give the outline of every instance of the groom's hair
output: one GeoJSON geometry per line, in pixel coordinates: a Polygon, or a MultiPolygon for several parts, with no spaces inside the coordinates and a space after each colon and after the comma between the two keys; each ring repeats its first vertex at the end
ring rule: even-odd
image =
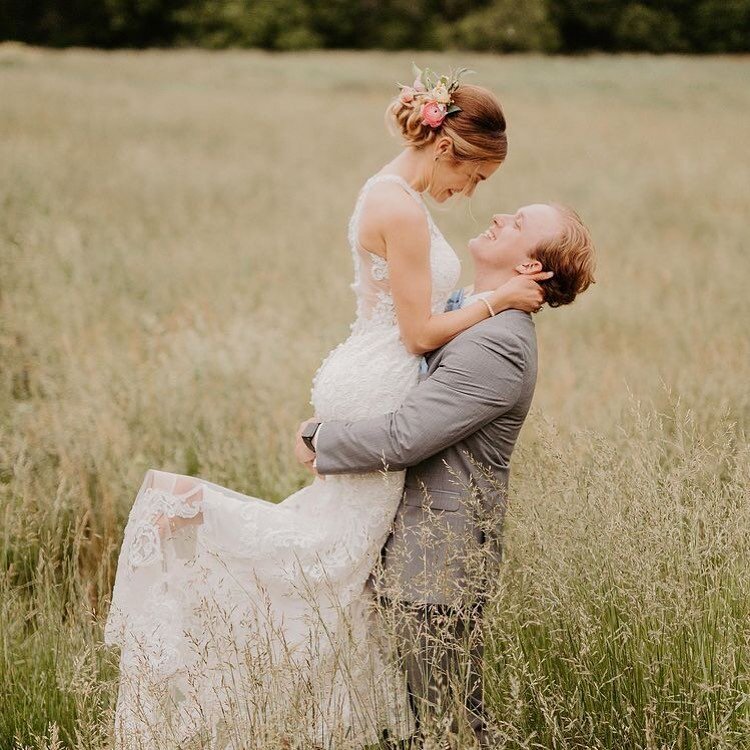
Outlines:
{"type": "Polygon", "coordinates": [[[563,221],[563,229],[554,239],[542,241],[530,256],[541,263],[544,270],[554,272],[554,276],[548,280],[541,282],[545,292],[545,301],[551,308],[572,303],[578,294],[584,291],[594,282],[595,252],[590,233],[578,214],[571,208],[557,204],[552,204],[561,214],[563,221]]]}

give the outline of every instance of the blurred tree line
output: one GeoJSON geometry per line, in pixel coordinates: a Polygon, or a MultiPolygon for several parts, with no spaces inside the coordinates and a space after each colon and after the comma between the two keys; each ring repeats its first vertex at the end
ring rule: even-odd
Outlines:
{"type": "Polygon", "coordinates": [[[256,47],[272,50],[294,50],[315,48],[462,49],[502,52],[527,51],[573,53],[587,50],[714,53],[750,51],[750,0],[451,0],[0,0],[0,40],[13,40],[48,46],[147,47],[151,46],[256,47]]]}

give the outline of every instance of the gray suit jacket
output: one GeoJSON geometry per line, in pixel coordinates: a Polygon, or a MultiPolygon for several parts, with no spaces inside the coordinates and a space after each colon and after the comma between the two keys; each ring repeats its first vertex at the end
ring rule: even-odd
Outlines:
{"type": "Polygon", "coordinates": [[[407,469],[404,494],[383,552],[382,569],[376,579],[383,595],[407,601],[455,605],[480,598],[500,559],[502,527],[510,457],[533,397],[537,370],[536,336],[531,315],[510,309],[469,328],[427,357],[428,372],[395,412],[359,422],[326,421],[317,440],[317,470],[321,475],[407,469]]]}

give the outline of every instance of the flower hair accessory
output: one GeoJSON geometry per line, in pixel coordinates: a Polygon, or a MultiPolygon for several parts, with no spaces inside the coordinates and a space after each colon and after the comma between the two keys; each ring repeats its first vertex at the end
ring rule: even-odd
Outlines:
{"type": "Polygon", "coordinates": [[[421,69],[413,63],[413,70],[415,77],[414,83],[410,86],[399,84],[401,90],[399,97],[400,101],[405,104],[421,101],[420,113],[422,117],[422,124],[434,128],[440,127],[446,116],[462,111],[454,102],[452,95],[459,86],[461,75],[475,72],[463,67],[455,71],[451,70],[449,75],[439,75],[428,68],[421,69]]]}

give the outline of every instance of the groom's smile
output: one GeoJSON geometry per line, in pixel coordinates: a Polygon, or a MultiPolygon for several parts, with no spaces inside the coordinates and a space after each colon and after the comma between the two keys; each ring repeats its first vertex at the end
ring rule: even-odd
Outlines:
{"type": "Polygon", "coordinates": [[[517,255],[530,253],[540,242],[555,237],[562,229],[562,218],[557,208],[547,204],[532,204],[521,208],[513,214],[494,214],[490,226],[484,231],[469,241],[468,246],[475,256],[497,259],[502,255],[510,254],[517,255]]]}

